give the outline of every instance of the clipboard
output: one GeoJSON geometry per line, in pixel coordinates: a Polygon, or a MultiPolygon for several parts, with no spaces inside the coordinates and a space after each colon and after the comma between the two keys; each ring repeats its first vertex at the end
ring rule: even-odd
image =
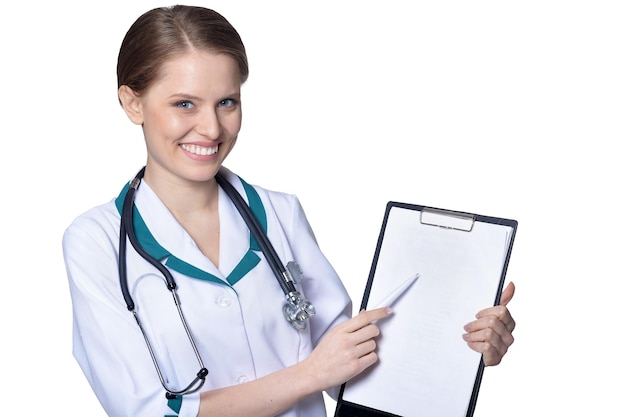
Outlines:
{"type": "Polygon", "coordinates": [[[360,309],[376,308],[380,302],[391,302],[394,314],[378,322],[382,334],[377,341],[378,363],[341,386],[334,417],[464,417],[473,417],[484,368],[481,354],[470,349],[462,339],[463,327],[482,308],[499,304],[518,224],[515,220],[390,201],[387,206],[360,309]]]}

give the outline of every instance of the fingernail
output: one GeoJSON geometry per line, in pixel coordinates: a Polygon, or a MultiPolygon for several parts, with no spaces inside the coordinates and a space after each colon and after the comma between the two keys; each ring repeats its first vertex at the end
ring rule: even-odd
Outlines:
{"type": "Polygon", "coordinates": [[[471,328],[471,323],[467,323],[467,324],[463,326],[464,330],[469,331],[471,328]]]}

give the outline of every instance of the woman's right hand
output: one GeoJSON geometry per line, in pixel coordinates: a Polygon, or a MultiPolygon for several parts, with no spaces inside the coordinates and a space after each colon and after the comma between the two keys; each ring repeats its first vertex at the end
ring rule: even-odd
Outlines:
{"type": "Polygon", "coordinates": [[[363,310],[356,316],[334,327],[323,337],[318,345],[304,362],[309,368],[310,376],[318,381],[320,390],[324,390],[342,384],[377,362],[376,345],[375,339],[380,333],[375,321],[389,316],[392,312],[391,308],[384,307],[371,310],[363,310]]]}

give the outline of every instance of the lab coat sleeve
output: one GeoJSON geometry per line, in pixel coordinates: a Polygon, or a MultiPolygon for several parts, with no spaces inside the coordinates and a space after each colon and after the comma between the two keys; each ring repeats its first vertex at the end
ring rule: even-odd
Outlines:
{"type": "Polygon", "coordinates": [[[183,415],[196,416],[199,405],[199,395],[186,396],[182,405],[167,401],[139,328],[132,314],[127,309],[120,290],[117,266],[117,251],[119,235],[119,218],[110,205],[109,210],[95,209],[76,219],[66,230],[63,237],[63,250],[73,308],[73,354],[103,407],[109,416],[131,416],[135,417],[150,416],[183,415]]]}
{"type": "Polygon", "coordinates": [[[335,270],[321,250],[318,244],[313,231],[302,207],[298,199],[294,197],[293,221],[296,226],[293,239],[296,240],[294,246],[294,256],[300,264],[303,271],[303,292],[313,301],[316,308],[316,314],[311,323],[311,337],[315,347],[326,332],[339,323],[351,317],[352,313],[352,303],[345,287],[335,270]]]}
{"type": "MultiPolygon", "coordinates": [[[[352,302],[342,281],[320,248],[303,208],[298,199],[294,197],[294,225],[299,225],[294,238],[305,243],[301,245],[295,244],[294,256],[301,262],[304,278],[302,283],[304,293],[309,294],[316,309],[316,315],[311,321],[311,335],[313,346],[317,345],[323,336],[332,328],[352,316],[352,302]]],[[[340,387],[334,387],[326,391],[335,401],[338,397],[340,387]]]]}
{"type": "MultiPolygon", "coordinates": [[[[314,233],[303,208],[297,197],[293,195],[283,195],[284,199],[272,203],[276,205],[284,205],[289,207],[276,208],[278,213],[291,213],[280,220],[283,228],[287,234],[288,245],[295,261],[300,265],[303,275],[302,287],[304,296],[312,302],[316,310],[316,314],[310,321],[310,327],[312,347],[315,348],[323,336],[332,328],[352,316],[352,302],[343,283],[319,246],[314,233]]],[[[337,398],[339,386],[327,391],[332,398],[337,398]]]]}

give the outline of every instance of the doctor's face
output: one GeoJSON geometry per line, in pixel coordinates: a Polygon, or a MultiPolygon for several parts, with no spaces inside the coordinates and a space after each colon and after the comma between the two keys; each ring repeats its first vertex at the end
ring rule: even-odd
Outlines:
{"type": "MultiPolygon", "coordinates": [[[[241,78],[237,62],[228,55],[195,50],[164,63],[156,80],[141,95],[137,95],[126,87],[126,93],[135,96],[131,106],[123,106],[133,122],[142,125],[146,142],[148,158],[146,170],[146,180],[167,176],[189,181],[206,181],[212,179],[235,144],[241,125],[242,113],[240,100],[241,78]]],[[[120,98],[125,95],[121,87],[120,98]]]]}

